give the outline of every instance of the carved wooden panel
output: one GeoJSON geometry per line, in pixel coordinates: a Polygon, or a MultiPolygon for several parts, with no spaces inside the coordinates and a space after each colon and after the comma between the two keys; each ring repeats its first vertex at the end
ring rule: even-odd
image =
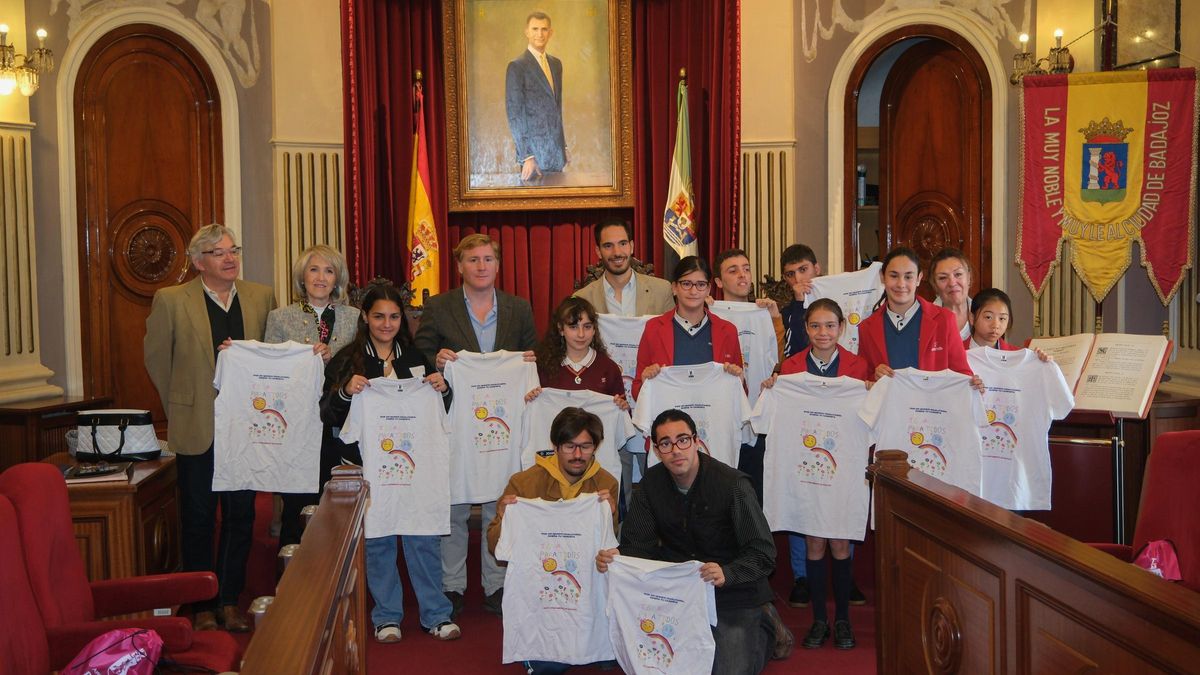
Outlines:
{"type": "Polygon", "coordinates": [[[1124,674],[1196,672],[1200,659],[1200,593],[1165,581],[1029,519],[1025,519],[910,468],[902,451],[880,451],[872,468],[877,533],[878,627],[878,672],[883,673],[1006,673],[1039,674],[1087,673],[1124,674]]]}
{"type": "Polygon", "coordinates": [[[109,563],[109,519],[99,516],[94,517],[73,517],[73,527],[77,543],[89,580],[98,580],[110,578],[109,563]]]}
{"type": "Polygon", "coordinates": [[[901,662],[903,669],[940,674],[995,672],[999,656],[995,653],[998,601],[1001,583],[995,571],[987,569],[959,552],[953,543],[942,540],[916,523],[898,521],[895,530],[896,542],[903,554],[896,561],[902,592],[898,622],[902,647],[901,662]]]}
{"type": "Polygon", "coordinates": [[[111,395],[119,406],[152,410],[157,423],[164,419],[159,398],[143,367],[144,324],[155,290],[181,282],[191,273],[184,247],[198,227],[223,220],[221,136],[221,101],[211,72],[201,55],[183,38],[162,27],[135,24],[119,27],[98,40],[84,59],[74,88],[77,180],[78,185],[81,317],[85,393],[111,395]]]}

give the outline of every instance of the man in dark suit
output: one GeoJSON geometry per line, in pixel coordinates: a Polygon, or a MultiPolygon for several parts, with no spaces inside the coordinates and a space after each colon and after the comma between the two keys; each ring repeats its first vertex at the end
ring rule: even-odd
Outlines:
{"type": "Polygon", "coordinates": [[[534,12],[527,17],[525,35],[528,41],[528,48],[507,66],[505,97],[507,114],[516,149],[515,159],[519,166],[522,182],[539,178],[543,172],[561,172],[567,162],[562,110],[562,64],[559,59],[546,53],[546,46],[553,33],[549,16],[542,12],[534,12]]]}
{"type": "MultiPolygon", "coordinates": [[[[425,302],[414,344],[442,370],[447,361],[457,360],[456,351],[463,350],[485,353],[500,350],[527,352],[526,359],[532,361],[536,337],[531,306],[528,301],[496,289],[495,283],[499,267],[499,244],[484,234],[472,234],[462,239],[455,249],[459,272],[463,280],[462,287],[434,296],[425,302]]],[[[468,552],[468,522],[472,504],[453,504],[451,508],[451,533],[442,540],[443,588],[457,612],[461,609],[467,584],[466,563],[468,552]]],[[[487,548],[486,537],[481,537],[481,574],[485,595],[484,610],[500,615],[504,578],[504,571],[487,548]]],[[[483,523],[490,523],[496,513],[496,500],[481,505],[483,523]]]]}
{"type": "Polygon", "coordinates": [[[228,631],[245,632],[250,628],[236,606],[243,587],[252,537],[255,492],[251,490],[215,492],[211,489],[214,470],[214,404],[217,393],[213,386],[217,352],[231,339],[262,340],[268,314],[277,306],[272,288],[238,279],[242,253],[230,230],[217,223],[199,229],[186,249],[199,275],[187,283],[160,289],[155,293],[144,339],[144,365],[161,398],[168,420],[168,445],[175,454],[180,505],[182,564],[184,571],[216,571],[219,583],[218,598],[193,605],[195,629],[208,631],[217,627],[216,607],[220,605],[220,619],[228,631]],[[218,500],[222,509],[218,556],[214,566],[213,537],[218,500]]]}

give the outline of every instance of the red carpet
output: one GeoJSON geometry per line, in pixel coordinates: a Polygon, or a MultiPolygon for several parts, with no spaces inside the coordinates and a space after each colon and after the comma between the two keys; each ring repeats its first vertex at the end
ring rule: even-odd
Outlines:
{"type": "MultiPolygon", "coordinates": [[[[482,592],[479,587],[478,532],[473,530],[467,576],[471,586],[466,595],[466,608],[457,620],[464,635],[457,641],[441,642],[423,633],[419,624],[416,603],[401,562],[402,579],[405,584],[406,617],[402,623],[403,639],[397,644],[381,645],[368,638],[367,663],[369,672],[381,673],[396,672],[474,674],[523,672],[519,665],[501,665],[502,624],[500,619],[482,611],[482,592]]],[[[859,646],[849,651],[834,650],[828,642],[822,649],[805,650],[798,644],[812,622],[811,609],[793,609],[785,604],[792,585],[786,536],[776,535],[778,573],[771,579],[781,617],[797,638],[797,646],[788,660],[771,662],[764,672],[771,675],[804,672],[817,672],[855,675],[876,673],[874,606],[851,607],[851,620],[859,646]]],[[[271,497],[259,494],[254,543],[250,558],[246,591],[243,597],[244,608],[254,596],[273,594],[276,544],[267,532],[271,514],[271,497]]],[[[869,541],[855,552],[854,578],[869,600],[874,600],[873,549],[869,541]]],[[[590,667],[574,667],[568,672],[584,674],[615,673],[616,669],[606,671],[590,667]]],[[[828,614],[833,615],[831,591],[828,614]]]]}

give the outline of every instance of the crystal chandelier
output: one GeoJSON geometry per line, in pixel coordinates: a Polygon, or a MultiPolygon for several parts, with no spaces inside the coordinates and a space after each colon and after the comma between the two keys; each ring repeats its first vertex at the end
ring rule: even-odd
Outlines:
{"type": "Polygon", "coordinates": [[[16,54],[14,45],[8,42],[8,24],[0,24],[0,95],[9,95],[16,89],[26,97],[31,96],[37,91],[41,74],[53,71],[54,65],[52,52],[44,46],[47,33],[44,29],[37,29],[38,47],[30,54],[16,54]],[[20,66],[16,63],[20,58],[20,66]]]}

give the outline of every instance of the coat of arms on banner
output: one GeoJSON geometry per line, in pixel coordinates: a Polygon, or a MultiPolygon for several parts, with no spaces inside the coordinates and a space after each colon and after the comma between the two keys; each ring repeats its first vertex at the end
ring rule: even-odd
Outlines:
{"type": "Polygon", "coordinates": [[[1106,116],[1100,124],[1094,121],[1078,131],[1084,136],[1081,196],[1085,202],[1105,203],[1123,200],[1126,195],[1129,146],[1125,139],[1132,129],[1125,128],[1121,120],[1113,124],[1106,116]]]}

